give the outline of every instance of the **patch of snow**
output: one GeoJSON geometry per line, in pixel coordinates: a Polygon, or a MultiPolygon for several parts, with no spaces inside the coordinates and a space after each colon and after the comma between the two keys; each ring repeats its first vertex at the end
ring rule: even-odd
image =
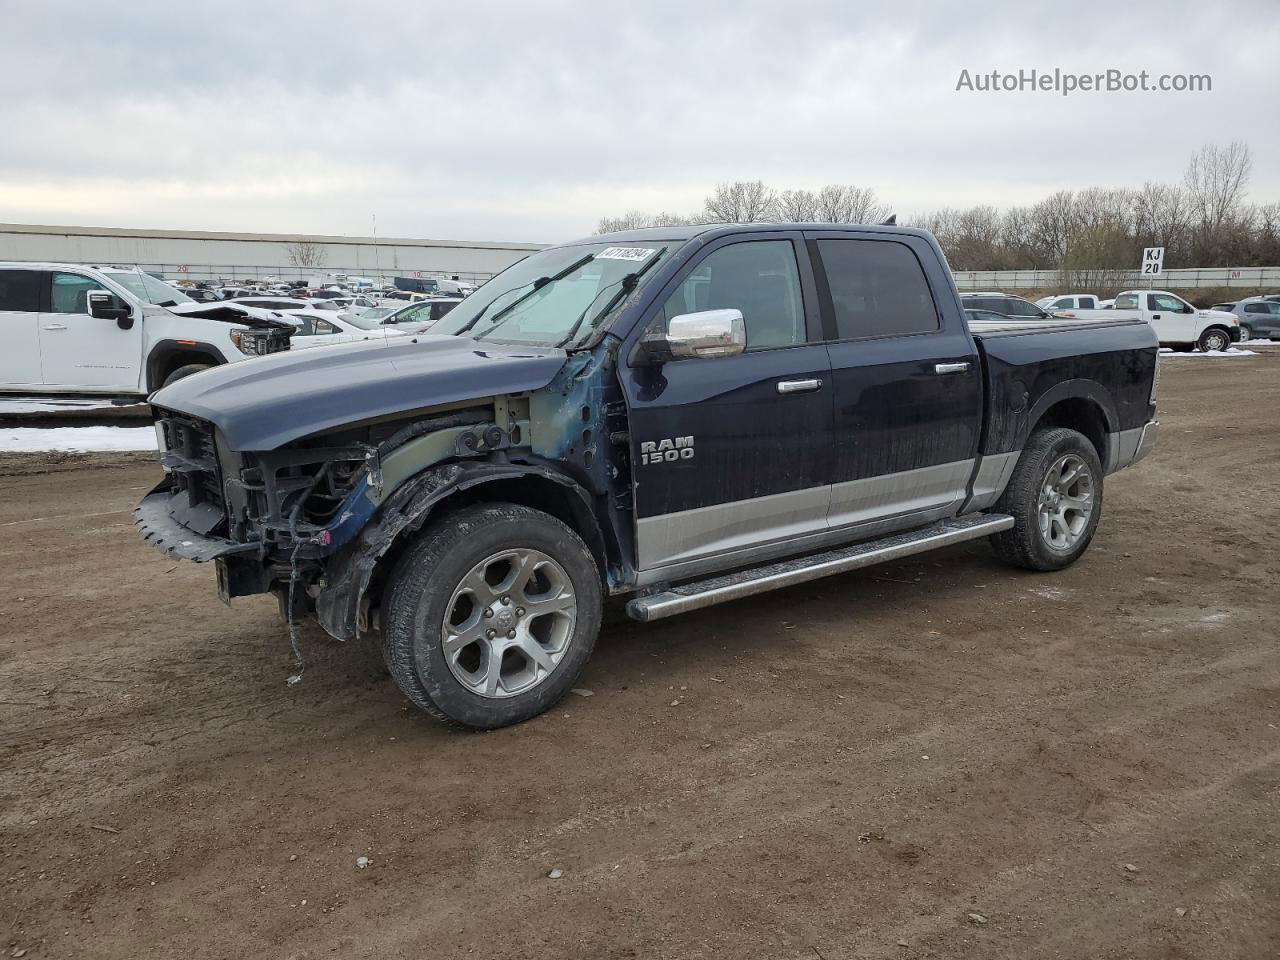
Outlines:
{"type": "Polygon", "coordinates": [[[1237,347],[1233,347],[1225,351],[1201,352],[1197,351],[1183,352],[1176,352],[1169,348],[1161,348],[1159,352],[1162,358],[1229,358],[1253,356],[1259,355],[1252,350],[1245,350],[1237,347]]]}
{"type": "Polygon", "coordinates": [[[1048,586],[1032,588],[1027,591],[1038,597],[1049,600],[1062,600],[1066,598],[1067,592],[1060,588],[1048,586]]]}
{"type": "Polygon", "coordinates": [[[157,449],[157,439],[154,427],[91,426],[86,427],[28,428],[0,428],[0,452],[43,452],[47,451],[76,452],[153,451],[157,449]]]}
{"type": "Polygon", "coordinates": [[[92,398],[50,398],[48,399],[24,399],[0,400],[0,415],[7,414],[36,413],[95,410],[123,411],[138,406],[134,404],[114,404],[107,400],[92,398]]]}

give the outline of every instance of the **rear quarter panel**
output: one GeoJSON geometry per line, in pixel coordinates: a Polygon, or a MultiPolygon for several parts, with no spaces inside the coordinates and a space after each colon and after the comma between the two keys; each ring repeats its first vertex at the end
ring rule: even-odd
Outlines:
{"type": "Polygon", "coordinates": [[[1094,400],[1102,410],[1108,433],[1139,428],[1151,418],[1150,394],[1155,371],[1158,346],[1155,333],[1147,323],[1121,322],[1107,324],[1071,325],[1057,329],[975,333],[987,377],[987,423],[982,452],[987,455],[1019,451],[1043,414],[1059,401],[1079,397],[1094,400]]]}

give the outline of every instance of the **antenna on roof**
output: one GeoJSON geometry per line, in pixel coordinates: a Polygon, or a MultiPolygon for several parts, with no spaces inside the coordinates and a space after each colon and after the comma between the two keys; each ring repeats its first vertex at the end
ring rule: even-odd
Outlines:
{"type": "Polygon", "coordinates": [[[896,225],[897,221],[896,213],[889,216],[888,219],[884,220],[881,225],[896,225]]]}

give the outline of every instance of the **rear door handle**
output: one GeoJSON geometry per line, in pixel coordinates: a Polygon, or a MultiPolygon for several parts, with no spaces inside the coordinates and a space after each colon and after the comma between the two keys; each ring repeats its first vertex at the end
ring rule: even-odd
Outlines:
{"type": "Polygon", "coordinates": [[[953,362],[949,363],[941,363],[935,364],[935,373],[941,375],[967,372],[970,366],[969,362],[953,362]]]}
{"type": "Polygon", "coordinates": [[[776,390],[778,394],[786,395],[818,391],[822,386],[822,380],[817,378],[788,381],[780,381],[776,383],[776,390]]]}
{"type": "Polygon", "coordinates": [[[61,323],[48,323],[44,325],[44,329],[49,330],[63,330],[67,329],[66,325],[61,323]]]}

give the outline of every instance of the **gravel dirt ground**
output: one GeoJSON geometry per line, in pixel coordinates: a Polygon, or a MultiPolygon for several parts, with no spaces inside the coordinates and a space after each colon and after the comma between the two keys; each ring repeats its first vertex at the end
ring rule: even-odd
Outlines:
{"type": "Polygon", "coordinates": [[[486,735],[452,733],[413,713],[386,675],[372,641],[341,646],[308,629],[304,680],[291,688],[289,642],[270,598],[219,604],[210,568],[172,561],[139,543],[128,512],[159,471],[145,456],[0,456],[0,938],[1,956],[53,957],[700,958],[1271,958],[1280,956],[1280,545],[1280,417],[1280,355],[1221,362],[1173,359],[1164,364],[1160,446],[1145,463],[1108,480],[1101,532],[1082,563],[1053,576],[1010,571],[976,543],[647,626],[612,622],[575,694],[539,720],[486,735]]]}

